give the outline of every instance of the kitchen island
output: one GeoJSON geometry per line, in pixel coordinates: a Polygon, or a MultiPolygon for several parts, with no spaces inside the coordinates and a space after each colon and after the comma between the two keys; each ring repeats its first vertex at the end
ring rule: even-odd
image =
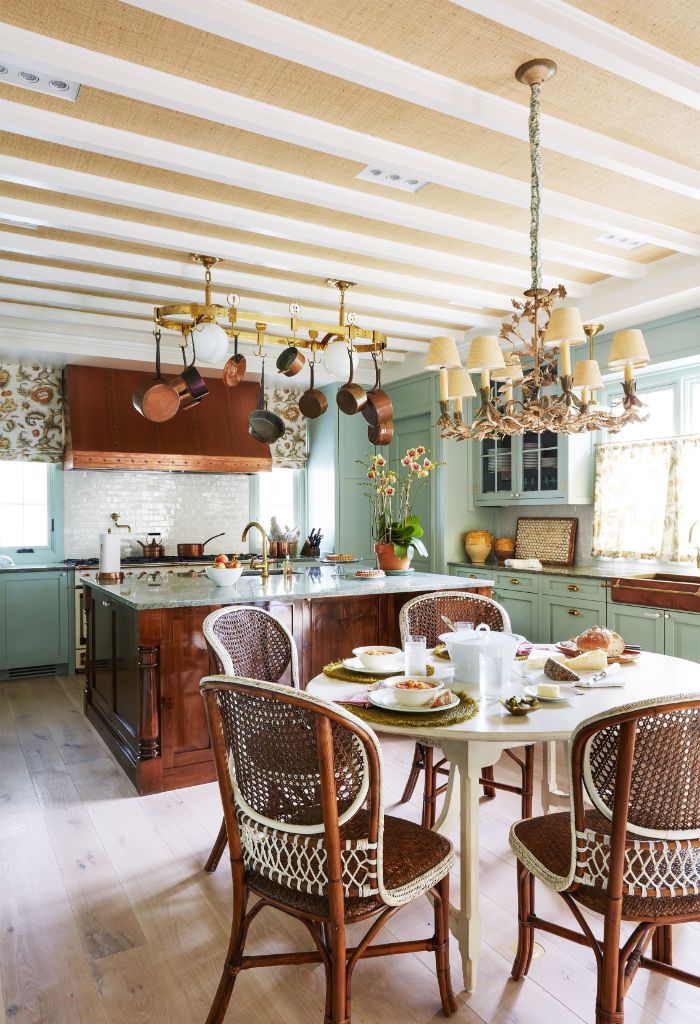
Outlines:
{"type": "Polygon", "coordinates": [[[420,573],[363,580],[335,575],[334,570],[319,567],[285,576],[242,576],[235,587],[221,589],[202,576],[136,580],[127,584],[105,585],[86,580],[85,604],[88,623],[85,712],[141,795],[215,780],[215,771],[199,684],[210,668],[201,624],[215,608],[239,604],[258,605],[286,624],[297,644],[302,685],[319,673],[329,661],[350,655],[354,646],[377,643],[400,645],[398,619],[401,606],[412,597],[433,591],[463,589],[491,596],[491,580],[420,573]]]}

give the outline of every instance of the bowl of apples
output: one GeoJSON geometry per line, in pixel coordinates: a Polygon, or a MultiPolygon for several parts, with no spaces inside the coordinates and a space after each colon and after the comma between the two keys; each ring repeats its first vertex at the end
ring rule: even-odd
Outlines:
{"type": "Polygon", "coordinates": [[[216,556],[213,564],[205,567],[206,574],[209,580],[221,587],[230,587],[235,585],[243,572],[243,565],[233,556],[230,557],[224,553],[216,556]]]}

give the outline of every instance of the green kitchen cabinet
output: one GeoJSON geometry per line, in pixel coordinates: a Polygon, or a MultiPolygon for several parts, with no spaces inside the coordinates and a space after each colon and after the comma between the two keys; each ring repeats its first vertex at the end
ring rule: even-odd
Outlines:
{"type": "Polygon", "coordinates": [[[461,566],[453,566],[449,568],[449,574],[465,578],[474,579],[485,579],[494,580],[496,574],[494,570],[490,570],[486,568],[461,566]]]}
{"type": "MultiPolygon", "coordinates": [[[[607,626],[621,635],[626,643],[640,646],[642,650],[657,653],[672,653],[665,650],[665,612],[659,609],[619,603],[609,602],[607,608],[607,626]]],[[[691,659],[700,661],[700,645],[698,645],[698,657],[691,659]]],[[[698,619],[693,615],[689,615],[689,619],[698,619]]],[[[700,636],[700,630],[696,624],[695,628],[700,636]]]]}
{"type": "Polygon", "coordinates": [[[72,592],[72,574],[68,569],[56,570],[0,573],[0,678],[14,678],[27,676],[70,672],[74,645],[72,638],[72,603],[69,599],[72,592]]]}
{"type": "Polygon", "coordinates": [[[664,650],[666,654],[696,662],[700,662],[700,614],[681,611],[670,610],[663,612],[663,621],[665,633],[665,645],[664,650]]]}
{"type": "Polygon", "coordinates": [[[593,451],[591,435],[564,435],[546,431],[540,434],[528,432],[521,436],[505,437],[499,440],[488,439],[474,444],[474,504],[479,507],[519,505],[590,504],[593,498],[593,451]]]}
{"type": "Polygon", "coordinates": [[[530,594],[512,589],[495,589],[493,595],[494,600],[504,607],[510,619],[512,631],[523,636],[532,642],[537,642],[539,638],[539,600],[537,594],[530,594]]]}
{"type": "Polygon", "coordinates": [[[540,596],[540,631],[539,642],[552,643],[568,639],[593,626],[606,622],[606,609],[605,598],[597,601],[577,599],[576,594],[571,597],[540,596]]]}

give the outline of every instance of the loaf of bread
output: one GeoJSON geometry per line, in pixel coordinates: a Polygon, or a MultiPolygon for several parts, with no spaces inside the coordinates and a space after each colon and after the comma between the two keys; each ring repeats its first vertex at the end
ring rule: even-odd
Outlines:
{"type": "Polygon", "coordinates": [[[623,653],[625,646],[624,640],[618,633],[603,626],[594,626],[575,637],[573,641],[581,653],[599,650],[604,651],[608,657],[617,657],[623,653]]]}

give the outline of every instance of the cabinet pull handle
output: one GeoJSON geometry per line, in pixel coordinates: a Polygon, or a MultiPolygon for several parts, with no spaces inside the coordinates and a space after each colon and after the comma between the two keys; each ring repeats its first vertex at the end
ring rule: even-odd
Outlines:
{"type": "Polygon", "coordinates": [[[104,600],[101,601],[103,607],[107,607],[108,609],[111,605],[111,602],[104,600]]]}
{"type": "Polygon", "coordinates": [[[569,584],[568,586],[568,590],[574,592],[578,592],[580,588],[579,587],[578,585],[574,584],[569,584]]]}
{"type": "Polygon", "coordinates": [[[658,619],[662,616],[660,612],[646,612],[642,615],[647,618],[653,619],[658,619]]]}
{"type": "Polygon", "coordinates": [[[573,608],[569,608],[568,610],[568,614],[572,616],[580,616],[582,613],[578,610],[573,608]]]}
{"type": "Polygon", "coordinates": [[[512,585],[518,585],[520,584],[520,580],[517,578],[512,578],[511,577],[510,582],[512,585]]]}
{"type": "Polygon", "coordinates": [[[469,574],[469,578],[475,579],[479,577],[475,576],[477,575],[472,573],[473,574],[469,574]]]}

